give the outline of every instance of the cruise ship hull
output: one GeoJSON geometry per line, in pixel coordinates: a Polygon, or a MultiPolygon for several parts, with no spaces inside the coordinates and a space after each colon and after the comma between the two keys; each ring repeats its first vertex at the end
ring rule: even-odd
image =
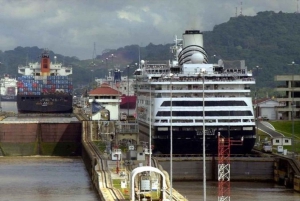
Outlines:
{"type": "MultiPolygon", "coordinates": [[[[218,154],[218,133],[225,137],[229,137],[233,140],[241,141],[241,145],[231,146],[231,154],[243,154],[250,153],[255,144],[256,139],[255,134],[255,126],[250,130],[243,130],[243,127],[231,127],[230,132],[227,130],[221,130],[217,127],[208,127],[207,125],[206,130],[206,142],[205,140],[206,153],[211,154],[218,154]],[[243,142],[241,140],[243,136],[243,142]]],[[[189,129],[182,129],[186,127],[181,127],[181,130],[177,131],[173,131],[173,154],[203,154],[203,140],[202,131],[200,135],[190,126],[190,131],[186,131],[189,129]]],[[[166,131],[160,131],[159,127],[154,127],[151,133],[152,137],[153,149],[153,153],[170,154],[170,127],[164,127],[166,131]]],[[[146,124],[139,124],[140,132],[144,138],[140,140],[146,141],[149,140],[149,126],[146,124]]]]}
{"type": "Polygon", "coordinates": [[[71,113],[73,112],[72,101],[72,95],[62,94],[58,95],[18,95],[17,98],[17,104],[18,112],[21,113],[71,113]]]}

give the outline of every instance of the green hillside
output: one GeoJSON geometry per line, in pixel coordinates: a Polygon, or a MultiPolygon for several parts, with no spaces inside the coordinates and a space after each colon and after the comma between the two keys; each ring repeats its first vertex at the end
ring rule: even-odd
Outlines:
{"type": "MultiPolygon", "coordinates": [[[[256,16],[242,16],[230,18],[229,21],[215,26],[212,31],[208,31],[202,30],[204,34],[204,46],[209,55],[210,62],[214,62],[220,58],[224,60],[245,60],[248,69],[254,69],[259,65],[262,69],[254,73],[259,88],[258,97],[278,95],[273,90],[279,83],[274,82],[274,76],[280,74],[295,73],[299,74],[300,65],[295,66],[292,68],[286,64],[293,62],[300,64],[300,14],[293,13],[276,13],[272,11],[259,12],[256,16]]],[[[172,56],[169,51],[171,44],[157,45],[151,43],[146,46],[140,48],[136,45],[125,46],[115,50],[109,50],[93,59],[89,60],[80,60],[75,57],[65,57],[62,55],[56,55],[58,61],[63,62],[67,65],[72,65],[74,69],[74,73],[73,78],[75,86],[89,83],[96,77],[103,77],[107,74],[107,70],[117,67],[122,68],[127,75],[126,67],[128,64],[133,65],[138,62],[140,50],[140,58],[146,60],[170,60],[172,56]]],[[[37,61],[38,57],[42,50],[37,47],[18,47],[13,50],[0,52],[0,59],[1,63],[0,74],[8,73],[17,76],[17,65],[24,64],[29,61],[37,61]]],[[[131,75],[135,68],[131,68],[129,74],[131,75]]],[[[54,52],[50,52],[50,56],[54,57],[54,52]]],[[[170,38],[170,42],[174,39],[170,38]]]]}

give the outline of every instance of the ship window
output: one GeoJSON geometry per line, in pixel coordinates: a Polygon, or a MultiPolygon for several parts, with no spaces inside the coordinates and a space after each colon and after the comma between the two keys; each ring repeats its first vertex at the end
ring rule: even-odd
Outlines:
{"type": "Polygon", "coordinates": [[[230,127],[230,130],[236,130],[234,131],[238,130],[242,130],[242,128],[240,127],[230,127]]]}
{"type": "MultiPolygon", "coordinates": [[[[252,116],[252,112],[250,111],[205,111],[205,116],[229,116],[227,117],[234,116],[252,116]]],[[[203,116],[202,111],[172,111],[172,116],[203,116]]],[[[171,116],[171,115],[170,111],[159,111],[156,116],[171,116]]]]}
{"type": "MultiPolygon", "coordinates": [[[[209,107],[224,106],[247,106],[246,102],[244,101],[205,101],[205,106],[209,107]]],[[[203,106],[202,101],[172,101],[172,106],[183,107],[188,107],[203,106]]],[[[171,106],[170,101],[165,101],[160,105],[163,107],[167,107],[171,106]]]]}
{"type": "Polygon", "coordinates": [[[168,131],[168,127],[157,127],[157,130],[160,131],[168,131]]]}
{"type": "Polygon", "coordinates": [[[194,131],[194,128],[192,127],[184,127],[183,126],[182,131],[194,131]]]}

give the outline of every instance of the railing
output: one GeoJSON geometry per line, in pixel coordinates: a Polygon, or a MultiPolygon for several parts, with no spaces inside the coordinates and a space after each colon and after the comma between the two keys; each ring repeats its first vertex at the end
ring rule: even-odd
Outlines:
{"type": "MultiPolygon", "coordinates": [[[[221,78],[211,79],[205,78],[205,83],[212,82],[233,82],[240,81],[244,82],[255,81],[255,79],[253,78],[245,78],[241,79],[237,78],[235,79],[221,78]]],[[[198,82],[202,82],[202,78],[174,78],[173,77],[172,82],[193,82],[191,81],[198,82]]],[[[170,78],[160,78],[158,79],[152,79],[152,82],[170,82],[170,78]]],[[[147,82],[149,81],[147,80],[143,80],[147,82]]]]}

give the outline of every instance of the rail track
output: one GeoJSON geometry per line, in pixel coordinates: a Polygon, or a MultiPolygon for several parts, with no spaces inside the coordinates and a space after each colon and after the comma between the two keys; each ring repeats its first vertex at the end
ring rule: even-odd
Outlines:
{"type": "MultiPolygon", "coordinates": [[[[99,178],[99,193],[101,193],[105,199],[106,200],[118,201],[122,201],[126,200],[123,194],[117,189],[113,187],[112,179],[108,167],[106,160],[104,159],[99,150],[94,144],[89,137],[89,130],[87,126],[85,126],[89,124],[83,124],[85,125],[84,129],[85,129],[83,137],[83,141],[90,149],[94,155],[97,160],[97,162],[99,166],[99,170],[97,171],[101,178],[99,178]]],[[[91,167],[94,168],[96,167],[91,167]]]]}

